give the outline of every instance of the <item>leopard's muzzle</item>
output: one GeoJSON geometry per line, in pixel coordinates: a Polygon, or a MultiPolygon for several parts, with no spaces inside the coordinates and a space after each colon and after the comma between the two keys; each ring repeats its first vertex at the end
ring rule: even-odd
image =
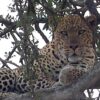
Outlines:
{"type": "Polygon", "coordinates": [[[68,62],[71,64],[79,64],[82,59],[81,57],[75,54],[71,55],[68,57],[68,62]]]}

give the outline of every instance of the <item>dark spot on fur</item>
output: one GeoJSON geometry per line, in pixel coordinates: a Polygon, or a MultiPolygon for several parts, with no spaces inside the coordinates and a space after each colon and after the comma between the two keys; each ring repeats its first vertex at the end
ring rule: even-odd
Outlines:
{"type": "Polygon", "coordinates": [[[0,72],[0,76],[1,75],[4,73],[0,72]]]}
{"type": "Polygon", "coordinates": [[[60,80],[58,78],[54,80],[57,82],[60,80]]]}
{"type": "Polygon", "coordinates": [[[59,71],[55,71],[56,74],[59,74],[59,71]]]}
{"type": "Polygon", "coordinates": [[[6,89],[11,90],[11,87],[9,86],[6,87],[8,88],[6,89]]]}
{"type": "Polygon", "coordinates": [[[14,77],[11,78],[14,79],[14,77]]]}
{"type": "Polygon", "coordinates": [[[80,65],[80,67],[85,68],[87,67],[84,65],[80,65]]]}
{"type": "Polygon", "coordinates": [[[36,89],[40,89],[40,87],[38,85],[36,89]]]}
{"type": "Polygon", "coordinates": [[[47,83],[44,81],[42,81],[42,83],[47,83]]]}
{"type": "Polygon", "coordinates": [[[52,72],[50,71],[52,70],[48,69],[49,72],[52,72]]]}
{"type": "Polygon", "coordinates": [[[43,64],[43,68],[45,65],[46,64],[43,64]]]}
{"type": "Polygon", "coordinates": [[[20,92],[21,90],[21,88],[19,84],[18,83],[17,87],[20,92]]]}
{"type": "Polygon", "coordinates": [[[13,83],[12,80],[9,80],[10,85],[14,84],[13,83]]]}
{"type": "Polygon", "coordinates": [[[42,88],[46,87],[44,86],[43,84],[42,88]]]}
{"type": "Polygon", "coordinates": [[[46,87],[47,86],[50,84],[46,83],[46,87]]]}
{"type": "Polygon", "coordinates": [[[3,80],[7,79],[4,77],[6,76],[2,77],[2,81],[3,80]]]}
{"type": "Polygon", "coordinates": [[[56,70],[55,67],[52,67],[52,70],[56,70]]]}
{"type": "Polygon", "coordinates": [[[50,65],[47,65],[48,68],[50,68],[50,65]]]}
{"type": "Polygon", "coordinates": [[[3,88],[3,91],[6,91],[6,88],[3,88]]]}
{"type": "Polygon", "coordinates": [[[59,66],[59,68],[62,68],[62,66],[59,66]]]}
{"type": "Polygon", "coordinates": [[[8,79],[10,78],[6,75],[5,78],[8,79]]]}
{"type": "Polygon", "coordinates": [[[33,90],[35,87],[35,85],[32,85],[33,90]]]}
{"type": "Polygon", "coordinates": [[[50,49],[48,49],[48,52],[50,52],[50,49]]]}
{"type": "Polygon", "coordinates": [[[19,83],[23,82],[22,81],[22,76],[19,80],[19,83]]]}
{"type": "Polygon", "coordinates": [[[10,78],[12,78],[12,75],[9,75],[10,78]]]}
{"type": "Polygon", "coordinates": [[[61,60],[61,63],[64,64],[64,61],[61,60]]]}
{"type": "Polygon", "coordinates": [[[50,46],[54,49],[55,46],[53,45],[50,46]]]}
{"type": "Polygon", "coordinates": [[[7,82],[5,81],[2,83],[6,86],[7,86],[7,82]]]}
{"type": "Polygon", "coordinates": [[[2,89],[2,85],[0,85],[0,89],[2,89]]]}
{"type": "Polygon", "coordinates": [[[23,82],[26,83],[26,81],[27,80],[23,79],[23,82]]]}
{"type": "Polygon", "coordinates": [[[41,83],[38,83],[37,86],[40,87],[41,87],[41,83]]]}
{"type": "Polygon", "coordinates": [[[42,81],[42,79],[38,79],[38,81],[42,81]]]}
{"type": "Polygon", "coordinates": [[[20,86],[24,89],[26,85],[27,84],[23,84],[20,86]]]}
{"type": "Polygon", "coordinates": [[[10,91],[14,92],[15,90],[16,89],[9,86],[7,86],[7,91],[8,91],[12,92],[10,91]]]}

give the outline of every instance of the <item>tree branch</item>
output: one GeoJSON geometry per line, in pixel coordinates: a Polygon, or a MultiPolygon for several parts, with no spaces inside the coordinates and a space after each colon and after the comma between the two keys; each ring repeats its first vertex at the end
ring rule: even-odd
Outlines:
{"type": "Polygon", "coordinates": [[[15,26],[15,23],[7,20],[2,17],[2,15],[0,15],[0,23],[4,24],[6,26],[15,26]]]}
{"type": "Polygon", "coordinates": [[[15,99],[19,100],[82,100],[80,99],[85,100],[87,99],[81,99],[85,97],[82,97],[83,91],[90,88],[99,88],[100,86],[100,62],[96,64],[94,68],[95,69],[93,69],[88,73],[87,73],[81,77],[78,81],[72,82],[74,83],[68,86],[64,86],[56,88],[52,88],[43,90],[40,90],[35,92],[33,97],[35,98],[33,99],[32,98],[30,95],[30,94],[27,93],[23,95],[13,94],[12,96],[12,93],[4,99],[2,100],[17,100],[15,99]],[[22,98],[27,98],[28,96],[28,99],[24,99],[22,98]],[[10,98],[13,96],[13,99],[10,98]]]}
{"type": "Polygon", "coordinates": [[[3,66],[5,66],[10,69],[10,68],[5,61],[5,59],[4,61],[1,57],[0,60],[2,62],[3,66]]]}
{"type": "Polygon", "coordinates": [[[100,24],[100,15],[97,10],[96,7],[95,2],[94,4],[93,0],[85,0],[85,4],[87,7],[91,14],[95,15],[97,18],[97,24],[100,24]]]}
{"type": "Polygon", "coordinates": [[[36,31],[39,33],[45,42],[45,43],[49,43],[49,41],[45,35],[44,34],[39,27],[39,24],[37,23],[36,22],[35,27],[36,31]]]}
{"type": "MultiPolygon", "coordinates": [[[[9,52],[9,54],[6,60],[9,60],[10,59],[12,55],[15,51],[17,47],[16,45],[12,50],[13,51],[9,52]]],[[[6,66],[4,65],[4,63],[2,67],[6,66]]]]}
{"type": "Polygon", "coordinates": [[[85,4],[90,12],[90,13],[95,15],[98,16],[99,14],[96,8],[96,6],[93,1],[94,0],[85,0],[85,4]]]}

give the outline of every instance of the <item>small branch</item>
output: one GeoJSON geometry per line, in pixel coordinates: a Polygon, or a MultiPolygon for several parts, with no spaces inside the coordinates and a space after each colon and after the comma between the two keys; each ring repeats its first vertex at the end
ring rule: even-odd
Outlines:
{"type": "Polygon", "coordinates": [[[21,67],[20,66],[13,62],[11,61],[5,60],[4,61],[1,57],[0,60],[3,64],[2,68],[3,67],[5,66],[10,69],[12,69],[6,64],[8,63],[13,65],[17,67],[21,67]]]}
{"type": "Polygon", "coordinates": [[[43,6],[43,7],[48,15],[56,15],[56,12],[52,9],[53,8],[49,6],[46,0],[42,0],[42,4],[40,1],[38,3],[43,6]]]}
{"type": "Polygon", "coordinates": [[[0,59],[1,63],[2,61],[3,66],[5,66],[10,69],[11,68],[7,65],[6,61],[1,58],[0,59]]]}
{"type": "Polygon", "coordinates": [[[3,37],[5,35],[7,35],[5,34],[9,32],[13,29],[11,28],[6,28],[2,31],[4,32],[0,32],[0,37],[3,37]]]}
{"type": "Polygon", "coordinates": [[[95,15],[98,16],[99,14],[96,8],[96,6],[93,1],[94,0],[85,0],[85,4],[90,12],[90,13],[95,15]]]}
{"type": "Polygon", "coordinates": [[[1,37],[5,35],[6,35],[6,33],[10,32],[14,29],[16,28],[16,22],[12,22],[5,19],[1,16],[0,17],[0,23],[4,24],[6,27],[3,31],[4,32],[0,32],[0,37],[1,37]]]}
{"type": "MultiPolygon", "coordinates": [[[[9,60],[10,59],[12,55],[15,51],[17,47],[16,45],[12,50],[13,51],[9,52],[9,55],[6,60],[9,60]]],[[[4,66],[5,65],[1,66],[4,67],[4,66]]]]}
{"type": "Polygon", "coordinates": [[[35,18],[32,20],[32,24],[41,23],[45,23],[49,20],[46,18],[35,18]]]}
{"type": "Polygon", "coordinates": [[[4,60],[5,62],[13,65],[20,68],[21,67],[17,64],[11,61],[4,60]]]}
{"type": "Polygon", "coordinates": [[[94,4],[93,0],[85,0],[85,4],[87,7],[91,14],[95,15],[97,18],[97,24],[100,24],[100,15],[97,10],[96,7],[95,2],[94,4]]]}
{"type": "MultiPolygon", "coordinates": [[[[39,27],[40,20],[38,24],[38,22],[35,22],[35,28],[36,30],[41,36],[46,43],[49,43],[49,41],[45,35],[44,34],[39,27]]],[[[36,17],[35,8],[33,2],[30,0],[28,0],[28,5],[29,3],[28,8],[29,8],[28,11],[29,9],[32,10],[33,14],[35,14],[36,17]]],[[[38,2],[40,3],[39,0],[38,2]]],[[[44,19],[43,17],[42,20],[44,19]]],[[[36,21],[35,19],[34,21],[36,21]]],[[[47,19],[46,21],[48,21],[47,19]]],[[[42,4],[42,6],[43,6],[43,5],[42,4]]]]}
{"type": "Polygon", "coordinates": [[[49,43],[49,41],[45,35],[44,34],[39,27],[39,24],[36,23],[35,26],[36,31],[39,33],[45,42],[45,43],[49,43]]]}
{"type": "Polygon", "coordinates": [[[80,13],[77,8],[73,1],[74,0],[70,0],[70,2],[73,6],[75,8],[74,15],[75,13],[79,15],[80,15],[80,13]]]}
{"type": "Polygon", "coordinates": [[[2,15],[0,15],[0,23],[4,24],[6,26],[15,26],[15,22],[12,22],[7,20],[2,17],[2,15]]]}
{"type": "Polygon", "coordinates": [[[31,10],[33,13],[33,14],[37,14],[35,12],[35,7],[33,2],[31,1],[33,0],[28,0],[28,8],[27,12],[28,14],[31,10]]]}
{"type": "Polygon", "coordinates": [[[8,27],[4,29],[3,28],[3,32],[0,32],[0,37],[2,37],[8,33],[9,32],[10,34],[12,30],[15,29],[15,26],[10,26],[8,27]]]}

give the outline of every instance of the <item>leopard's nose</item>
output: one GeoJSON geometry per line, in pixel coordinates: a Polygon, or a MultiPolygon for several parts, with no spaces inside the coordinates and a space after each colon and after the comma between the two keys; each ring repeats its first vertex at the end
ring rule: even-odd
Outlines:
{"type": "Polygon", "coordinates": [[[74,50],[77,48],[78,48],[78,44],[71,44],[70,47],[71,48],[74,50]]]}

